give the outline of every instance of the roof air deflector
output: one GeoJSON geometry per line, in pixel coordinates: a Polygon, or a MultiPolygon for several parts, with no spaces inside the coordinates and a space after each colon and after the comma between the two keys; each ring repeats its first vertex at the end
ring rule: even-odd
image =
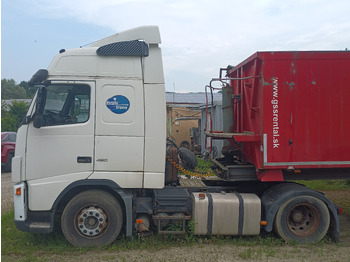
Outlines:
{"type": "Polygon", "coordinates": [[[102,46],[97,49],[97,54],[103,56],[136,56],[145,57],[149,55],[149,51],[148,46],[145,42],[136,40],[133,41],[119,42],[118,42],[102,46]]]}

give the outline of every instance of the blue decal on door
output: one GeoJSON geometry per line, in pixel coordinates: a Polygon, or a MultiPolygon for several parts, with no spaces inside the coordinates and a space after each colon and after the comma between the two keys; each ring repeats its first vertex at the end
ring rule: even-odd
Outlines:
{"type": "Polygon", "coordinates": [[[117,95],[110,98],[106,101],[106,105],[113,113],[118,114],[122,114],[128,111],[130,107],[130,103],[128,99],[124,96],[120,95],[117,95]]]}

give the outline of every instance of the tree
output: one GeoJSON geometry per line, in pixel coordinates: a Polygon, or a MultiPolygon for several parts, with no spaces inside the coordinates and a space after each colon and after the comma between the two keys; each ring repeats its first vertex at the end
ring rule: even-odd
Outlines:
{"type": "Polygon", "coordinates": [[[16,84],[15,80],[11,79],[2,79],[1,82],[1,95],[2,99],[23,99],[27,97],[27,93],[24,87],[20,86],[16,84]]]}
{"type": "Polygon", "coordinates": [[[6,104],[6,102],[5,101],[1,101],[1,131],[12,131],[17,132],[18,129],[23,119],[26,115],[26,113],[29,107],[29,103],[27,103],[23,101],[18,101],[14,100],[11,104],[6,104]]]}
{"type": "Polygon", "coordinates": [[[26,92],[26,97],[29,98],[33,98],[35,94],[37,88],[32,86],[29,86],[28,82],[24,81],[23,81],[18,85],[24,88],[26,92]]]}

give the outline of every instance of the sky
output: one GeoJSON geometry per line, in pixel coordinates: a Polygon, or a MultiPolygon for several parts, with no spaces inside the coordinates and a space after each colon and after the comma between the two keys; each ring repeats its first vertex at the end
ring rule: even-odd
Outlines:
{"type": "Polygon", "coordinates": [[[341,50],[350,49],[350,0],[195,0],[49,0],[1,0],[1,78],[13,79],[18,83],[29,80],[38,69],[46,69],[60,49],[78,48],[113,34],[135,27],[145,25],[158,25],[160,29],[166,90],[178,92],[202,92],[211,79],[219,76],[219,69],[228,65],[236,65],[257,51],[318,50],[341,50]]]}

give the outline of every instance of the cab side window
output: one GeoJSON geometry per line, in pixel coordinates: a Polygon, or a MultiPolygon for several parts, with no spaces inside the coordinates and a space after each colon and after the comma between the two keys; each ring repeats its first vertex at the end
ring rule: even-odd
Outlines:
{"type": "Polygon", "coordinates": [[[43,126],[53,126],[58,125],[77,124],[87,122],[89,118],[90,114],[90,86],[86,85],[78,84],[59,84],[55,85],[51,85],[47,87],[47,94],[46,101],[43,114],[43,126]]]}

